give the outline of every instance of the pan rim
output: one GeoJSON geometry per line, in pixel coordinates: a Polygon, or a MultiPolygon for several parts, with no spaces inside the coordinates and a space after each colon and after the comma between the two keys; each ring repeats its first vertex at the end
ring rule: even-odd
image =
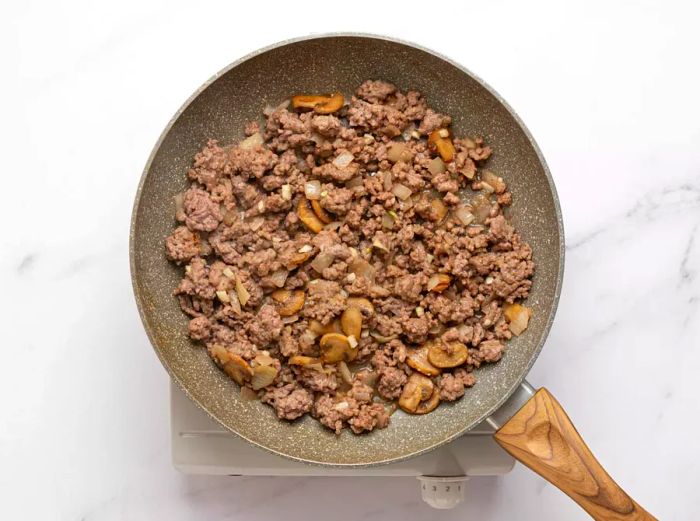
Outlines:
{"type": "Polygon", "coordinates": [[[500,94],[481,78],[459,63],[445,55],[410,41],[378,34],[359,32],[328,32],[286,39],[258,49],[236,60],[217,72],[196,89],[172,116],[159,136],[146,162],[140,178],[133,203],[129,233],[129,256],[131,283],[140,318],[149,341],[161,363],[181,391],[211,418],[231,433],[249,443],[270,453],[302,463],[332,468],[364,468],[392,464],[425,454],[458,438],[486,419],[504,404],[525,379],[540,354],[549,335],[557,310],[562,289],[565,264],[565,239],[563,221],[558,193],[548,165],[540,149],[530,131],[515,111],[500,94]],[[145,304],[137,283],[135,246],[136,224],[146,179],[152,164],[163,142],[176,122],[195,99],[219,78],[241,64],[259,55],[275,49],[300,42],[327,38],[362,38],[380,40],[411,47],[439,58],[466,74],[493,96],[506,110],[523,132],[543,169],[553,199],[555,216],[559,235],[559,260],[553,301],[542,331],[541,338],[521,374],[515,379],[513,384],[496,403],[469,425],[455,433],[411,453],[370,462],[348,463],[336,463],[293,456],[268,447],[235,431],[209,411],[185,386],[156,347],[156,340],[145,313],[145,304]]]}

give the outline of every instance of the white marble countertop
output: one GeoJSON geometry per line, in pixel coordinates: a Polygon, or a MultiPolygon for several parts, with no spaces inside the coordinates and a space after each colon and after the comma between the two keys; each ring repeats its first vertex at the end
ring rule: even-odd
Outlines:
{"type": "Polygon", "coordinates": [[[424,519],[535,520],[584,519],[586,514],[553,487],[520,465],[508,476],[471,481],[466,504],[451,512],[436,512],[421,503],[411,478],[193,478],[175,472],[169,460],[168,379],[149,345],[136,312],[129,279],[127,243],[132,199],[145,161],[163,126],[185,98],[206,78],[241,55],[285,37],[347,29],[396,35],[446,53],[484,78],[508,100],[526,122],[546,155],[559,190],[568,240],[566,274],[560,308],[548,343],[528,379],[549,388],[562,402],[591,447],[612,474],[642,505],[665,521],[690,519],[700,511],[699,399],[693,379],[700,375],[700,93],[698,7],[693,2],[446,2],[422,5],[420,13],[368,1],[359,14],[322,9],[299,10],[269,2],[236,3],[129,2],[20,2],[0,8],[0,54],[3,63],[0,130],[3,146],[0,261],[3,351],[0,372],[0,518],[43,520],[218,520],[307,519],[309,505],[335,519],[424,519]],[[353,499],[339,508],[339,491],[353,499]]]}

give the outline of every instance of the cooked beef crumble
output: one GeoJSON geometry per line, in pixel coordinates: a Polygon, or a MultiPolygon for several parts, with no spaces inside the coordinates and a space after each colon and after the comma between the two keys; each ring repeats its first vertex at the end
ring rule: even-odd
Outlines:
{"type": "Polygon", "coordinates": [[[454,138],[450,129],[451,117],[430,109],[419,91],[400,92],[392,83],[366,80],[347,104],[341,94],[322,96],[294,96],[290,103],[265,110],[265,125],[252,121],[245,126],[246,139],[236,145],[223,146],[211,139],[197,155],[187,175],[192,185],[176,198],[178,226],[165,242],[167,258],[186,267],[184,276],[174,293],[190,320],[189,337],[205,345],[211,357],[228,375],[274,409],[279,418],[293,420],[309,413],[338,434],[346,426],[356,434],[387,426],[396,401],[403,410],[417,415],[432,411],[440,402],[458,400],[476,381],[472,369],[501,359],[507,339],[526,330],[531,311],[515,301],[528,297],[534,268],[531,250],[502,213],[513,200],[504,180],[484,167],[493,150],[479,137],[454,138]]]}

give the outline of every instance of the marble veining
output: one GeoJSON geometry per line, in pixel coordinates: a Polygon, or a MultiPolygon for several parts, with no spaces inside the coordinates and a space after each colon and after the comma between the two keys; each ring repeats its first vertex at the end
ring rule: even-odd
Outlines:
{"type": "Polygon", "coordinates": [[[169,460],[168,379],[147,341],[135,308],[128,270],[128,228],[134,192],[146,158],[167,120],[198,85],[226,64],[259,47],[291,36],[346,29],[392,34],[443,52],[484,78],[508,100],[529,127],[545,154],[560,194],[568,242],[566,271],[561,301],[551,335],[528,378],[534,386],[546,385],[565,407],[595,454],[633,497],[663,521],[685,521],[700,511],[697,378],[700,371],[700,162],[697,147],[700,137],[700,74],[694,66],[700,35],[695,26],[700,8],[692,2],[630,4],[595,0],[581,5],[547,1],[540,4],[447,2],[453,15],[439,22],[382,4],[371,3],[372,17],[336,19],[313,9],[291,22],[286,4],[219,4],[213,12],[198,5],[127,0],[111,4],[84,2],[15,4],[0,20],[4,69],[1,132],[5,146],[1,214],[5,225],[0,240],[1,319],[3,326],[3,358],[0,364],[0,518],[57,521],[172,520],[307,520],[311,514],[328,512],[335,520],[534,520],[584,519],[584,514],[560,492],[520,465],[503,478],[474,478],[467,483],[466,503],[451,512],[435,512],[422,504],[413,478],[297,478],[185,476],[174,471],[169,460]]]}

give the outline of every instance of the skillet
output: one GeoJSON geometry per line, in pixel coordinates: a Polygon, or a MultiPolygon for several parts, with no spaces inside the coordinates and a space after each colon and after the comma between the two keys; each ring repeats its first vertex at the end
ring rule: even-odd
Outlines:
{"type": "Polygon", "coordinates": [[[596,519],[654,519],[622,491],[598,464],[555,399],[544,388],[536,392],[523,380],[544,344],[554,318],[562,283],[564,263],[564,237],[561,213],[554,183],[541,152],[521,120],[497,93],[465,68],[438,54],[415,45],[384,37],[355,34],[335,34],[294,39],[268,47],[234,62],[205,83],[181,107],[163,131],[148,160],[135,198],[130,235],[131,276],[137,303],[146,332],[161,362],[190,399],[226,428],[251,443],[282,456],[313,464],[352,467],[384,464],[422,454],[454,439],[486,419],[496,429],[495,440],[516,458],[569,494],[596,519]],[[523,238],[532,246],[536,272],[527,305],[534,310],[527,332],[509,342],[502,361],[479,368],[476,374],[478,383],[457,402],[443,405],[426,416],[411,416],[400,411],[393,415],[390,427],[360,437],[344,431],[339,437],[309,417],[293,423],[279,421],[269,406],[241,399],[239,387],[212,363],[205,350],[194,345],[187,336],[187,320],[171,293],[181,277],[181,270],[166,260],[163,243],[174,227],[174,196],[186,188],[185,174],[194,155],[211,136],[226,144],[240,140],[245,121],[258,118],[264,105],[275,105],[295,93],[343,92],[347,97],[364,79],[382,79],[396,84],[401,90],[421,90],[434,110],[451,115],[456,135],[481,134],[496,150],[488,166],[507,180],[515,201],[508,214],[523,238]]]}

